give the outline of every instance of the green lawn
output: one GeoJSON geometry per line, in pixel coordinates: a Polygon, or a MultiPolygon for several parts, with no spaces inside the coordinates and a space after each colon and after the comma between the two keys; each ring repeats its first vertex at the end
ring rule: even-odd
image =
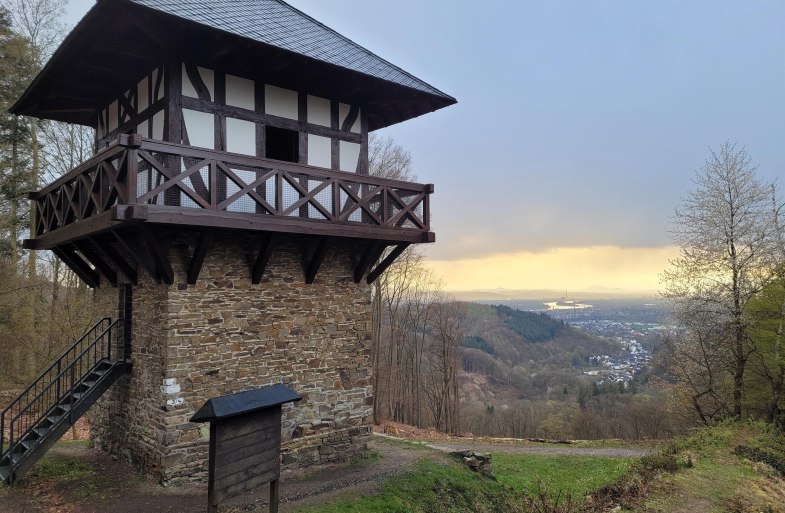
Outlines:
{"type": "Polygon", "coordinates": [[[630,467],[635,460],[626,458],[529,454],[493,453],[493,463],[494,473],[499,482],[510,486],[517,490],[532,494],[538,493],[541,484],[546,487],[550,494],[570,494],[573,498],[578,499],[598,489],[619,479],[630,467]]]}
{"type": "Polygon", "coordinates": [[[579,501],[587,494],[615,481],[628,469],[634,460],[607,457],[565,456],[493,453],[494,480],[483,476],[456,462],[445,463],[434,461],[427,454],[406,475],[386,481],[377,494],[364,497],[344,497],[327,504],[297,510],[301,513],[367,512],[371,513],[426,512],[519,512],[528,511],[525,498],[537,495],[543,483],[551,497],[570,495],[579,501]]]}
{"type": "Polygon", "coordinates": [[[391,479],[385,482],[378,494],[362,497],[345,497],[324,505],[296,510],[301,513],[340,513],[345,512],[382,513],[437,512],[454,513],[470,511],[478,513],[496,511],[508,511],[512,513],[523,510],[518,507],[516,494],[500,484],[471,471],[456,463],[443,464],[425,459],[418,462],[409,473],[401,477],[391,479]],[[498,507],[491,507],[494,503],[498,507]]]}

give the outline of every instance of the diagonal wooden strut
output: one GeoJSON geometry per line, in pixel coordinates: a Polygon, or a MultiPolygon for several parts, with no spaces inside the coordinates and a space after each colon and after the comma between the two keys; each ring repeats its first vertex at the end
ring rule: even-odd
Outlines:
{"type": "Polygon", "coordinates": [[[395,260],[411,244],[407,243],[399,244],[373,269],[369,273],[367,279],[367,283],[370,284],[374,282],[395,260]]]}
{"type": "Polygon", "coordinates": [[[328,239],[328,237],[320,237],[317,243],[316,248],[311,258],[306,270],[306,284],[312,284],[320,268],[326,254],[328,239]]]}
{"type": "Polygon", "coordinates": [[[140,230],[145,244],[155,264],[157,274],[164,283],[171,285],[174,281],[174,273],[167,256],[156,237],[148,227],[144,226],[140,226],[140,230]]]}
{"type": "Polygon", "coordinates": [[[354,269],[354,282],[359,284],[362,279],[372,264],[379,259],[386,246],[378,241],[372,241],[367,247],[363,253],[359,262],[354,269]]]}
{"type": "Polygon", "coordinates": [[[201,232],[187,273],[187,284],[195,284],[204,262],[206,254],[213,239],[214,231],[212,228],[207,228],[201,232]]]}
{"type": "Polygon", "coordinates": [[[260,249],[252,268],[252,284],[259,284],[270,258],[276,243],[276,236],[272,233],[265,233],[263,237],[260,249]]]}
{"type": "Polygon", "coordinates": [[[92,242],[95,248],[106,257],[106,259],[114,264],[119,270],[132,284],[136,285],[138,280],[138,275],[135,268],[107,242],[103,243],[94,238],[89,238],[90,242],[92,242]]]}
{"type": "Polygon", "coordinates": [[[81,279],[91,288],[97,288],[100,284],[100,279],[98,273],[89,267],[89,265],[77,254],[70,248],[62,246],[52,248],[52,251],[81,279]]]}
{"type": "Polygon", "coordinates": [[[117,274],[114,270],[94,248],[89,241],[83,240],[73,244],[85,260],[92,264],[95,269],[115,287],[117,284],[117,274]]]}

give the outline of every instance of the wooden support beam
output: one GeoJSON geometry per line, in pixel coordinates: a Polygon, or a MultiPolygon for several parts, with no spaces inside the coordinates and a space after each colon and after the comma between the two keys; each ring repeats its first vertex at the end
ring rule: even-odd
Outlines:
{"type": "Polygon", "coordinates": [[[187,284],[195,284],[201,269],[203,265],[206,254],[213,239],[214,231],[212,228],[207,228],[201,232],[188,269],[187,278],[187,284]]]}
{"type": "Polygon", "coordinates": [[[368,275],[367,280],[367,284],[372,284],[395,260],[410,244],[407,243],[397,245],[368,275]]]}
{"type": "Polygon", "coordinates": [[[84,259],[88,261],[101,275],[115,287],[117,286],[117,273],[94,248],[90,242],[86,240],[81,240],[73,243],[73,246],[77,249],[84,259]]]}
{"type": "Polygon", "coordinates": [[[174,273],[166,254],[155,235],[150,228],[143,225],[140,228],[144,242],[152,258],[156,268],[156,275],[166,284],[171,285],[174,281],[174,273]]]}
{"type": "Polygon", "coordinates": [[[273,250],[275,246],[277,237],[274,233],[265,233],[263,237],[260,249],[252,268],[252,284],[259,284],[268,263],[273,250]]]}
{"type": "Polygon", "coordinates": [[[314,281],[317,274],[326,254],[328,239],[328,237],[320,237],[318,241],[314,252],[306,269],[306,284],[312,284],[314,281]]]}
{"type": "Polygon", "coordinates": [[[97,288],[100,284],[100,279],[98,273],[89,267],[90,266],[69,247],[52,247],[52,251],[81,279],[91,288],[97,288]]]}
{"type": "Polygon", "coordinates": [[[367,246],[354,270],[354,282],[359,284],[371,265],[379,259],[386,246],[378,241],[374,241],[367,245],[367,246]]]}
{"type": "Polygon", "coordinates": [[[94,238],[89,239],[101,254],[105,255],[106,259],[113,263],[119,270],[132,284],[136,285],[138,281],[138,276],[137,271],[134,266],[127,261],[123,256],[112,247],[108,241],[100,241],[94,238]]]}
{"type": "MultiPolygon", "coordinates": [[[[137,248],[126,238],[122,237],[117,231],[112,231],[111,233],[126,252],[136,260],[140,266],[144,267],[147,271],[156,281],[160,283],[160,278],[157,274],[156,268],[150,264],[149,260],[145,258],[137,252],[137,248]]],[[[137,268],[137,274],[138,272],[138,266],[137,268]]]]}

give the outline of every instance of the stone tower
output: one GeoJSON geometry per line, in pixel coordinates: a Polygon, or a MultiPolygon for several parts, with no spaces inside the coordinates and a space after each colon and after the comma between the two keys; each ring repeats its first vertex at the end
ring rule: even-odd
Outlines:
{"type": "Polygon", "coordinates": [[[96,128],[95,156],[31,196],[36,228],[26,247],[51,250],[95,291],[96,305],[106,316],[124,318],[130,334],[125,343],[131,371],[112,386],[91,409],[92,435],[98,446],[155,473],[163,480],[197,479],[206,475],[207,433],[187,420],[209,398],[282,381],[304,396],[302,403],[284,409],[283,465],[296,466],[342,459],[365,450],[372,414],[370,283],[410,244],[434,241],[429,222],[429,201],[434,186],[373,177],[368,174],[368,132],[454,104],[455,100],[279,0],[99,0],[69,35],[14,108],[13,113],[86,125],[96,128]]]}

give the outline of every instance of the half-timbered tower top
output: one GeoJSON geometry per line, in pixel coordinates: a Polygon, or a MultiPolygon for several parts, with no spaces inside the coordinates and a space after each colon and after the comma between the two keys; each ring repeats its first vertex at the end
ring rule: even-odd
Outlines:
{"type": "MultiPolygon", "coordinates": [[[[58,49],[11,110],[16,114],[81,124],[96,128],[95,156],[31,195],[35,230],[25,245],[32,249],[51,249],[93,287],[103,279],[116,284],[119,272],[134,283],[137,276],[116,255],[128,254],[160,281],[172,283],[174,273],[166,261],[167,230],[196,231],[208,242],[214,229],[254,232],[268,238],[275,234],[295,235],[318,250],[305,280],[311,283],[329,238],[349,241],[361,256],[354,279],[359,280],[385,249],[393,246],[387,265],[409,244],[435,241],[430,225],[430,198],[434,186],[369,176],[369,132],[451,105],[457,101],[280,0],[98,0],[58,49]]],[[[368,278],[371,282],[386,266],[370,269],[368,278]]],[[[200,266],[197,258],[189,282],[195,282],[200,266]]],[[[252,281],[257,282],[264,266],[258,265],[252,281]]]]}
{"type": "Polygon", "coordinates": [[[328,98],[338,98],[345,103],[363,105],[368,114],[368,128],[372,131],[455,103],[455,99],[390,63],[280,0],[99,0],[68,36],[37,78],[11,110],[17,114],[95,126],[94,111],[108,104],[139,77],[168,60],[194,61],[207,68],[220,68],[229,73],[328,98]]]}

